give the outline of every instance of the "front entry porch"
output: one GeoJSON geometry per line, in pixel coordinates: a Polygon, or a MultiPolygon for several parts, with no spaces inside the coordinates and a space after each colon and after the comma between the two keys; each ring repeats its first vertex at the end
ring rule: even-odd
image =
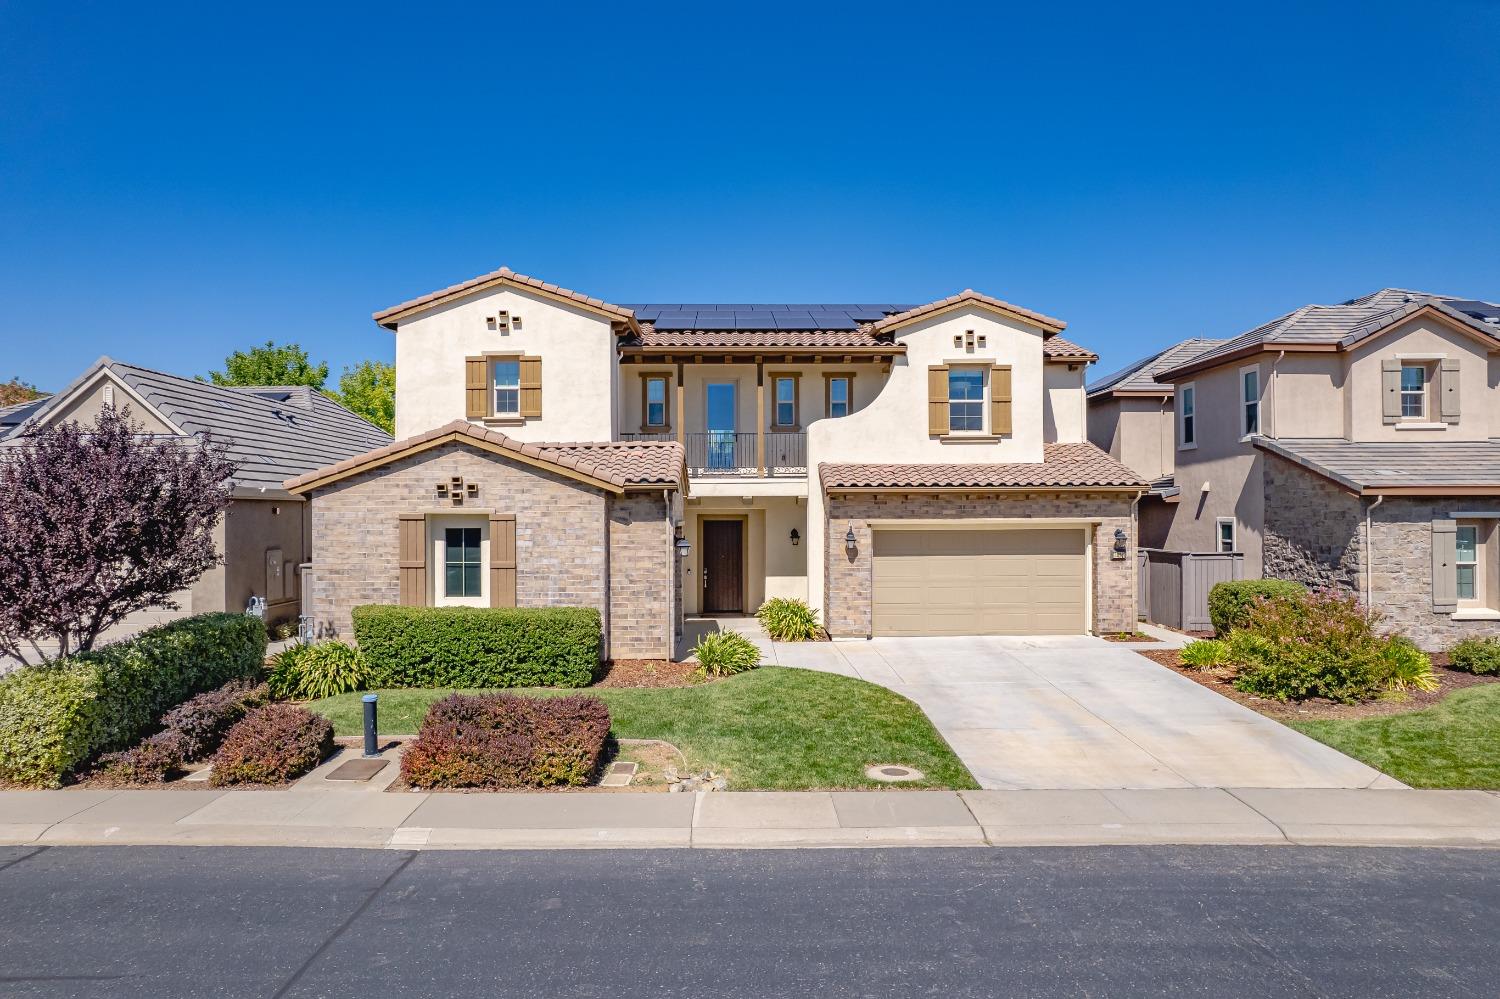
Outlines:
{"type": "Polygon", "coordinates": [[[807,598],[806,500],[797,496],[707,496],[690,499],[684,509],[683,535],[692,547],[683,562],[683,592],[686,612],[691,615],[753,615],[765,600],[772,597],[807,598]]]}

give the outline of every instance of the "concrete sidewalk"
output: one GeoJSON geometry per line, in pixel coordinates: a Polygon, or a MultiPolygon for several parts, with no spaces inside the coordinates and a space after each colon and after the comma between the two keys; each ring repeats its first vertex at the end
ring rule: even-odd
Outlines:
{"type": "Polygon", "coordinates": [[[425,849],[631,847],[715,848],[1201,844],[1500,847],[1500,796],[1491,792],[1345,789],[1223,789],[948,791],[633,793],[355,794],[306,786],[288,790],[0,791],[0,845],[112,845],[296,846],[425,849]]]}

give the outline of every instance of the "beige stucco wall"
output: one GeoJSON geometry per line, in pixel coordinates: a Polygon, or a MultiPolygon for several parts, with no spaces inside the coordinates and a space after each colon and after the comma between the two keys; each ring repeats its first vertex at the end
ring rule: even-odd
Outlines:
{"type": "Polygon", "coordinates": [[[243,611],[251,596],[268,596],[267,550],[280,548],[287,597],[278,603],[267,602],[266,620],[268,624],[289,618],[294,622],[300,611],[301,582],[297,567],[309,559],[305,545],[307,505],[304,501],[282,500],[235,500],[224,521],[224,553],[227,561],[223,568],[222,597],[225,609],[243,611]]]}
{"type": "Polygon", "coordinates": [[[1143,398],[1106,396],[1091,401],[1088,410],[1089,440],[1148,481],[1173,473],[1175,466],[1174,414],[1171,398],[1143,398]]]}
{"type": "MultiPolygon", "coordinates": [[[[1389,441],[1410,443],[1485,440],[1495,432],[1498,395],[1492,388],[1491,362],[1487,351],[1472,338],[1426,317],[1403,324],[1394,331],[1357,347],[1348,354],[1350,439],[1357,441],[1389,441]],[[1413,355],[1425,358],[1457,358],[1460,364],[1460,422],[1437,429],[1413,430],[1383,423],[1381,361],[1401,355],[1413,355]]],[[[1430,420],[1438,423],[1436,391],[1429,391],[1430,420]]]]}
{"type": "Polygon", "coordinates": [[[1071,365],[1045,362],[1043,371],[1044,391],[1044,439],[1048,442],[1074,443],[1085,440],[1087,423],[1085,382],[1086,364],[1071,365]]]}
{"type": "MultiPolygon", "coordinates": [[[[889,378],[880,394],[860,411],[845,419],[813,423],[808,434],[809,476],[807,530],[809,550],[823,552],[826,514],[817,468],[819,462],[938,463],[1014,463],[1042,461],[1045,435],[1045,387],[1042,328],[971,305],[898,330],[896,336],[908,352],[895,360],[889,378]],[[933,437],[928,435],[928,366],[942,364],[1008,364],[1012,367],[1013,433],[1000,438],[933,437]],[[969,351],[954,345],[954,338],[969,330],[986,337],[986,346],[969,351]]],[[[825,573],[816,571],[809,576],[809,602],[820,609],[824,599],[825,573]]]]}
{"type": "Polygon", "coordinates": [[[401,323],[396,334],[396,438],[405,438],[465,417],[464,357],[490,352],[516,352],[542,357],[543,417],[497,427],[506,434],[527,441],[585,441],[613,439],[616,412],[615,337],[609,321],[592,313],[511,288],[484,291],[435,307],[401,323]],[[505,334],[489,328],[485,319],[503,310],[523,319],[521,329],[505,334]]]}
{"type": "MultiPolygon", "coordinates": [[[[1345,438],[1348,417],[1344,403],[1345,369],[1343,356],[1335,354],[1288,354],[1283,357],[1269,355],[1255,363],[1261,373],[1263,392],[1261,430],[1266,436],[1290,438],[1345,438]]],[[[1236,364],[1233,368],[1237,373],[1244,366],[1236,364]]]]}
{"type": "MultiPolygon", "coordinates": [[[[764,428],[768,430],[774,417],[772,375],[791,373],[798,376],[798,426],[803,429],[826,416],[825,373],[852,375],[853,409],[857,412],[877,397],[888,376],[879,363],[826,364],[781,364],[768,362],[764,364],[765,384],[764,428]]],[[[683,368],[683,406],[687,415],[686,433],[706,432],[706,387],[709,383],[730,382],[736,385],[736,429],[744,433],[756,429],[757,399],[757,377],[754,363],[737,364],[685,364],[683,368]]],[[[632,433],[641,431],[643,378],[648,375],[665,375],[669,380],[670,421],[673,434],[677,432],[681,417],[677,410],[675,365],[621,365],[617,426],[624,432],[632,433]]]]}
{"type": "Polygon", "coordinates": [[[753,613],[766,599],[777,597],[808,598],[806,501],[799,497],[757,497],[747,506],[740,497],[703,497],[686,503],[684,514],[684,535],[693,547],[683,560],[684,605],[688,614],[700,613],[702,603],[702,521],[710,519],[744,519],[744,600],[746,613],[753,613]],[[797,546],[790,543],[790,532],[794,527],[802,538],[797,546]]]}

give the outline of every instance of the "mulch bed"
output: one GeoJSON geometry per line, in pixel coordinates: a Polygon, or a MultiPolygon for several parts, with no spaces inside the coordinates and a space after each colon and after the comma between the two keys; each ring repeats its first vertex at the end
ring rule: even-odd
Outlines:
{"type": "Polygon", "coordinates": [[[702,682],[693,676],[697,664],[664,660],[642,659],[620,659],[608,661],[604,675],[591,686],[598,687],[635,687],[658,688],[694,686],[702,682]]]}
{"type": "Polygon", "coordinates": [[[1101,636],[1106,641],[1122,643],[1136,643],[1157,642],[1161,641],[1143,632],[1118,632],[1116,633],[1108,633],[1101,636]]]}
{"type": "Polygon", "coordinates": [[[1300,721],[1320,719],[1355,719],[1396,714],[1432,706],[1458,690],[1479,685],[1500,682],[1500,677],[1476,675],[1448,668],[1446,654],[1433,654],[1432,661],[1439,688],[1433,692],[1408,691],[1401,695],[1353,705],[1340,704],[1321,699],[1285,703],[1244,693],[1233,687],[1231,678],[1217,677],[1183,665],[1179,650],[1135,650],[1139,654],[1255,711],[1279,721],[1300,721]]]}

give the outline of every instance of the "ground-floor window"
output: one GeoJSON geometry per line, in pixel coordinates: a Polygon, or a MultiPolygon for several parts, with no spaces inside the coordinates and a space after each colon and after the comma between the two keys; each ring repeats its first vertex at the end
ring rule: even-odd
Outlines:
{"type": "Polygon", "coordinates": [[[1236,525],[1233,518],[1218,518],[1216,526],[1217,532],[1217,551],[1221,553],[1230,553],[1236,551],[1236,525]]]}
{"type": "Polygon", "coordinates": [[[444,595],[448,597],[480,597],[482,591],[481,530],[476,527],[451,527],[444,530],[444,595]]]}

